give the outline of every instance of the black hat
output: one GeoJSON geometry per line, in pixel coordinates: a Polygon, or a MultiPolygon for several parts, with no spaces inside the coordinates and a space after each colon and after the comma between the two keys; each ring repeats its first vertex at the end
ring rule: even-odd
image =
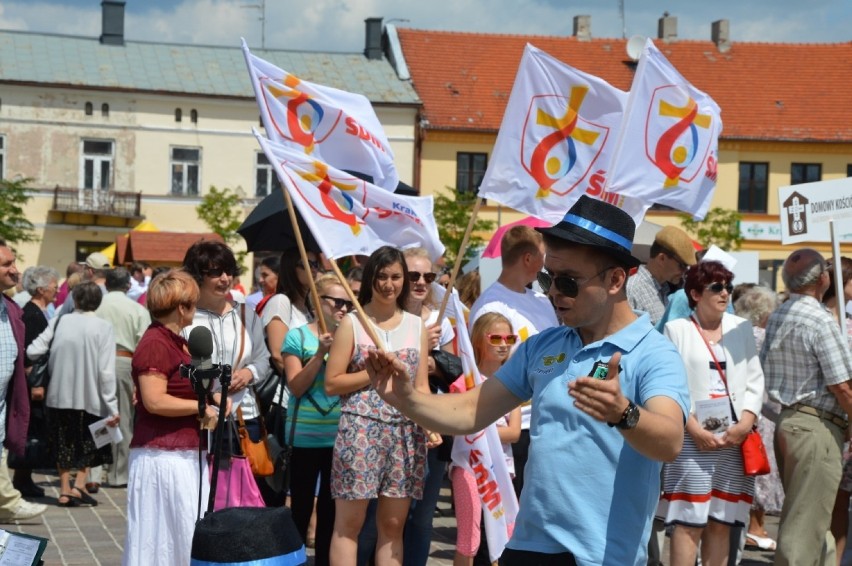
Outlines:
{"type": "Polygon", "coordinates": [[[196,523],[191,550],[191,566],[201,566],[237,564],[303,564],[307,561],[305,548],[291,516],[289,508],[283,507],[255,508],[233,507],[210,513],[196,523]]]}
{"type": "Polygon", "coordinates": [[[631,268],[639,265],[641,261],[631,255],[635,228],[635,224],[631,216],[621,209],[601,200],[582,195],[566,214],[562,221],[549,228],[536,228],[540,233],[568,241],[600,249],[631,268]]]}

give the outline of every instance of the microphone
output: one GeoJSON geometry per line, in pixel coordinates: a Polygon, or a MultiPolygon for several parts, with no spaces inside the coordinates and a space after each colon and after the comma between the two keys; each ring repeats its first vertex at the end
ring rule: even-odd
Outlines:
{"type": "Polygon", "coordinates": [[[190,333],[188,339],[188,347],[191,358],[191,366],[197,370],[208,370],[213,368],[212,358],[213,350],[213,340],[212,335],[209,329],[203,326],[196,326],[190,333]]]}

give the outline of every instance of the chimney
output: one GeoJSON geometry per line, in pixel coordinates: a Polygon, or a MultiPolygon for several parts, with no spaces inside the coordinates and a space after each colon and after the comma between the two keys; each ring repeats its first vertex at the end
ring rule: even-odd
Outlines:
{"type": "Polygon", "coordinates": [[[579,15],[573,17],[573,35],[580,41],[591,41],[591,16],[587,15],[579,15]]]}
{"type": "Polygon", "coordinates": [[[381,60],[383,56],[382,43],[382,32],[383,28],[382,24],[383,18],[374,18],[365,18],[366,30],[366,41],[364,54],[368,60],[381,60]]]}
{"type": "Polygon", "coordinates": [[[664,12],[663,16],[658,21],[658,38],[666,42],[676,41],[677,36],[677,17],[673,16],[670,16],[668,12],[664,12]]]}
{"type": "Polygon", "coordinates": [[[104,0],[101,2],[102,10],[102,33],[100,37],[100,43],[106,45],[124,45],[124,19],[125,1],[121,0],[104,0]]]}
{"type": "Polygon", "coordinates": [[[724,53],[730,50],[731,46],[729,24],[729,20],[725,19],[722,19],[711,23],[711,39],[716,45],[719,52],[724,53]]]}

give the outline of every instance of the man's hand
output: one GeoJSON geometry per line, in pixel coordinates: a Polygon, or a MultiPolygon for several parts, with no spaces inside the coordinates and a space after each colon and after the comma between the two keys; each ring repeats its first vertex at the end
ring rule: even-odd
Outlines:
{"type": "Polygon", "coordinates": [[[43,401],[45,397],[45,387],[33,387],[30,392],[31,396],[31,400],[36,401],[43,401]]]}
{"type": "Polygon", "coordinates": [[[382,352],[377,350],[368,350],[366,358],[366,369],[373,387],[383,400],[396,407],[413,392],[414,388],[406,367],[393,353],[382,352]]]}
{"type": "Polygon", "coordinates": [[[621,393],[618,369],[622,353],[616,352],[611,358],[608,364],[608,373],[606,379],[599,379],[591,377],[581,377],[568,384],[568,392],[574,399],[574,405],[579,409],[599,421],[610,423],[616,423],[620,421],[624,412],[629,404],[629,400],[621,393]]]}
{"type": "Polygon", "coordinates": [[[230,385],[228,390],[231,394],[245,389],[251,381],[253,377],[252,371],[247,368],[243,368],[233,373],[230,385]]]}

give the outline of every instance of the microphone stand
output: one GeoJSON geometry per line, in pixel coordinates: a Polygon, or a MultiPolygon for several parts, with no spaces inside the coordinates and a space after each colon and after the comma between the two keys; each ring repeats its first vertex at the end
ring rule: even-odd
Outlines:
{"type": "Polygon", "coordinates": [[[228,391],[231,382],[232,372],[230,365],[225,364],[220,367],[219,381],[221,393],[218,418],[216,430],[219,434],[214,434],[213,468],[211,477],[207,511],[205,515],[213,513],[218,479],[218,473],[220,465],[222,440],[224,436],[225,410],[227,405],[228,391]]]}

